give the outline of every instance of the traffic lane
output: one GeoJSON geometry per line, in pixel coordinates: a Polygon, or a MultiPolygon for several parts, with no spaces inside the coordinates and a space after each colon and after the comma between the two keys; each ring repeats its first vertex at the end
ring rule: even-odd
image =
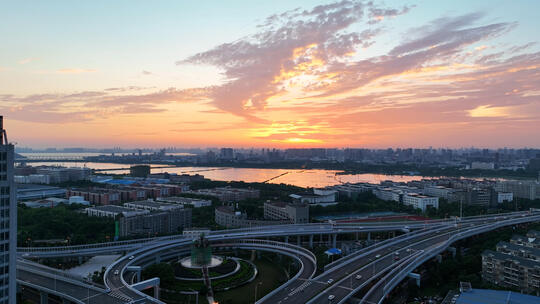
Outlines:
{"type": "MultiPolygon", "coordinates": [[[[404,255],[408,255],[405,248],[402,252],[400,247],[393,246],[372,253],[364,258],[358,260],[348,265],[348,267],[342,267],[325,276],[311,280],[311,284],[300,286],[304,289],[299,291],[289,290],[293,295],[287,294],[286,296],[283,291],[275,296],[276,300],[281,303],[305,303],[310,299],[320,297],[321,292],[332,286],[328,284],[328,280],[333,279],[335,283],[340,278],[345,277],[348,275],[356,274],[358,267],[363,269],[361,274],[363,278],[366,278],[374,272],[380,271],[383,267],[387,267],[393,260],[393,255],[389,254],[397,251],[404,255]],[[367,267],[374,263],[375,267],[367,267]],[[281,299],[277,297],[281,295],[281,299]]],[[[355,284],[356,287],[363,283],[363,280],[355,284]]],[[[415,241],[406,241],[407,246],[415,241]]],[[[341,287],[345,289],[349,287],[343,286],[341,287]]]]}
{"type": "Polygon", "coordinates": [[[284,288],[269,298],[264,301],[259,302],[262,303],[279,303],[289,297],[288,295],[291,291],[296,289],[302,285],[305,282],[309,280],[314,272],[316,265],[312,265],[311,261],[305,257],[302,257],[302,261],[304,265],[304,269],[300,276],[289,284],[286,288],[284,288]]]}
{"type": "Polygon", "coordinates": [[[83,301],[89,298],[93,301],[96,301],[100,303],[114,304],[119,303],[125,303],[117,299],[104,293],[98,292],[90,288],[86,288],[78,285],[57,279],[55,284],[54,278],[22,270],[17,270],[17,279],[26,282],[47,288],[83,301]]]}
{"type": "Polygon", "coordinates": [[[320,303],[337,302],[348,295],[356,288],[366,284],[370,281],[381,275],[390,268],[395,267],[408,257],[419,252],[416,250],[411,250],[404,248],[398,250],[392,254],[380,258],[372,261],[371,263],[358,270],[351,273],[346,272],[348,276],[344,279],[334,284],[312,300],[312,303],[320,303]],[[334,299],[332,300],[328,299],[331,294],[334,299]],[[398,251],[399,255],[394,254],[398,251]]]}
{"type": "MultiPolygon", "coordinates": [[[[348,271],[344,269],[358,269],[364,266],[369,265],[376,260],[378,255],[382,257],[388,255],[392,252],[399,251],[404,248],[410,247],[413,243],[418,245],[412,249],[420,249],[427,240],[432,240],[432,242],[436,242],[442,238],[445,238],[439,235],[440,231],[426,234],[412,239],[399,242],[390,247],[379,250],[370,254],[364,258],[360,259],[349,264],[346,268],[341,267],[328,274],[315,278],[320,282],[327,282],[327,280],[331,278],[335,280],[342,278],[348,275],[348,271]]],[[[320,284],[314,284],[309,286],[302,292],[298,294],[301,299],[293,298],[289,298],[285,301],[281,303],[291,303],[306,302],[310,299],[318,299],[323,291],[328,288],[328,285],[320,284]]],[[[445,229],[446,233],[451,233],[457,230],[455,229],[445,229]]],[[[386,258],[392,258],[390,256],[386,258]]]]}

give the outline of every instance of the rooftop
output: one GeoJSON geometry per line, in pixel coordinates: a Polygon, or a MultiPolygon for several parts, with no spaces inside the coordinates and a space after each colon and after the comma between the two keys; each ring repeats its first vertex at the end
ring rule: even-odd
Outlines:
{"type": "Polygon", "coordinates": [[[510,261],[513,263],[519,264],[525,266],[523,267],[532,268],[536,268],[540,269],[540,262],[538,262],[520,257],[502,253],[490,250],[485,250],[482,254],[482,256],[491,256],[494,258],[499,260],[510,261]]]}
{"type": "Polygon", "coordinates": [[[509,291],[492,290],[484,289],[471,289],[470,291],[464,292],[457,298],[456,304],[487,304],[485,303],[494,304],[535,304],[540,303],[540,297],[532,296],[509,291]]]}
{"type": "Polygon", "coordinates": [[[530,254],[535,256],[540,257],[540,249],[536,248],[523,246],[507,242],[502,241],[497,244],[497,247],[500,247],[507,248],[513,251],[517,251],[526,252],[530,254]]]}
{"type": "Polygon", "coordinates": [[[104,206],[98,206],[87,208],[88,209],[93,209],[103,211],[116,213],[129,212],[137,212],[137,210],[132,209],[120,206],[114,205],[106,205],[104,206]]]}

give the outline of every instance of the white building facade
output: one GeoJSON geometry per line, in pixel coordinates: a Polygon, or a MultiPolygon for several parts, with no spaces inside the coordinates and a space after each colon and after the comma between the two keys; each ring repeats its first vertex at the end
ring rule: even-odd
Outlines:
{"type": "Polygon", "coordinates": [[[439,199],[438,197],[434,197],[423,195],[413,193],[409,193],[404,195],[403,196],[403,202],[405,205],[409,205],[417,209],[421,209],[423,213],[424,212],[429,208],[431,208],[438,209],[439,205],[439,199]]]}

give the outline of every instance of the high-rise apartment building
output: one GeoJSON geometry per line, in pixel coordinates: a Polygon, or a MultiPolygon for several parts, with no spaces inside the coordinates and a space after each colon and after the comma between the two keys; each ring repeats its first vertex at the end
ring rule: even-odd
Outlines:
{"type": "Polygon", "coordinates": [[[3,127],[3,117],[0,115],[0,304],[16,304],[16,230],[17,224],[16,191],[13,178],[14,146],[8,143],[6,133],[3,127]]]}

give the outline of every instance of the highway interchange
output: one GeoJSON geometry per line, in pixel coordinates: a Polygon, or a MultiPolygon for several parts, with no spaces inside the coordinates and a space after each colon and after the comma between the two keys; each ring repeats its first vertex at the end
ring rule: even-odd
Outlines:
{"type": "MultiPolygon", "coordinates": [[[[207,238],[216,246],[233,246],[241,248],[278,252],[296,258],[302,267],[300,272],[286,283],[261,299],[256,303],[343,303],[352,296],[364,297],[365,303],[380,303],[397,283],[392,278],[401,278],[409,273],[426,260],[445,250],[455,240],[509,225],[540,220],[540,212],[516,212],[505,214],[465,218],[460,221],[454,220],[443,220],[420,222],[353,224],[317,224],[287,225],[217,231],[210,234],[207,238]],[[316,264],[308,250],[291,244],[279,242],[259,240],[267,237],[333,235],[347,233],[383,231],[415,231],[384,241],[344,257],[334,263],[322,273],[314,278],[316,264]]],[[[31,248],[18,250],[20,256],[25,257],[75,256],[78,252],[83,255],[100,254],[104,252],[121,252],[128,253],[108,268],[105,277],[108,297],[99,303],[116,303],[120,298],[122,302],[163,303],[130,287],[133,274],[126,269],[131,265],[145,265],[188,249],[192,240],[180,237],[169,237],[143,240],[114,245],[67,248],[63,247],[44,249],[31,248]],[[118,270],[119,275],[114,274],[118,270]]],[[[29,282],[32,276],[28,269],[18,272],[18,280],[48,288],[46,274],[40,273],[42,281],[29,282]]],[[[68,292],[71,294],[86,303],[84,295],[68,292]]],[[[64,286],[66,293],[72,287],[64,286]]]]}

